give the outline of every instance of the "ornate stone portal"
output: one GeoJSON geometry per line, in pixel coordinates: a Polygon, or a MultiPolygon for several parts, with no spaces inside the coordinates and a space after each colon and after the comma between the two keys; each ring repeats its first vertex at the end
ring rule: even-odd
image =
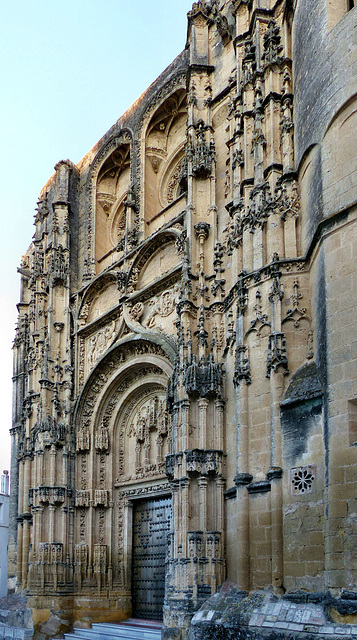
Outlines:
{"type": "MultiPolygon", "coordinates": [[[[310,81],[319,86],[321,110],[310,120],[311,103],[304,55],[310,56],[310,43],[300,44],[307,14],[313,20],[303,0],[259,3],[254,0],[199,1],[189,11],[187,48],[112,129],[78,166],[62,160],[41,194],[36,215],[34,239],[21,264],[22,292],[14,350],[14,404],[12,476],[12,525],[9,550],[9,587],[27,594],[37,630],[46,634],[45,618],[56,613],[64,623],[119,620],[143,610],[138,603],[145,595],[141,580],[155,581],[155,565],[144,574],[137,546],[157,535],[157,522],[148,515],[164,505],[173,516],[165,547],[164,588],[158,590],[166,637],[185,638],[193,613],[228,579],[246,591],[271,585],[276,595],[298,590],[353,594],[356,588],[355,478],[357,389],[351,344],[355,338],[354,294],[356,279],[354,254],[356,195],[352,178],[357,155],[351,143],[356,111],[352,88],[336,89],[333,116],[326,106],[332,98],[326,96],[312,67],[310,81]],[[331,152],[337,139],[343,141],[346,159],[331,152]]],[[[345,16],[339,28],[352,29],[354,9],[345,16]]],[[[329,9],[319,0],[321,14],[329,9]]]]}

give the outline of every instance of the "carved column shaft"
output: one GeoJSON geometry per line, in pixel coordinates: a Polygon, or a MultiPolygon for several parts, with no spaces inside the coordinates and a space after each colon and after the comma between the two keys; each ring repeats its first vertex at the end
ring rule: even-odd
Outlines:
{"type": "Polygon", "coordinates": [[[56,449],[54,445],[52,445],[49,453],[50,461],[50,465],[49,482],[51,486],[55,486],[56,484],[56,462],[57,454],[56,449]]]}
{"type": "Polygon", "coordinates": [[[250,272],[253,267],[253,235],[246,226],[243,231],[243,270],[250,272]]]}
{"type": "Polygon", "coordinates": [[[281,249],[284,244],[284,237],[283,224],[279,213],[275,214],[271,213],[266,223],[266,243],[267,247],[266,252],[266,260],[269,264],[272,260],[275,253],[281,255],[281,249]]]}
{"type": "Polygon", "coordinates": [[[253,235],[253,270],[256,270],[262,268],[264,260],[263,259],[264,244],[263,239],[263,235],[264,233],[262,225],[258,225],[255,229],[253,235]]]}
{"type": "Polygon", "coordinates": [[[180,450],[184,450],[188,449],[189,445],[189,420],[190,400],[183,400],[181,407],[181,433],[180,450]]]}
{"type": "Polygon", "coordinates": [[[24,461],[23,492],[23,513],[29,512],[29,492],[31,484],[31,465],[32,461],[27,455],[24,461]]]}
{"type": "Polygon", "coordinates": [[[202,398],[198,401],[199,419],[199,449],[206,449],[207,437],[207,411],[209,403],[206,398],[202,398]]]}
{"type": "Polygon", "coordinates": [[[198,479],[199,497],[198,495],[199,503],[199,529],[204,532],[207,531],[207,495],[208,479],[205,477],[201,477],[198,479]]]}
{"type": "Polygon", "coordinates": [[[298,256],[297,235],[297,218],[294,216],[289,216],[285,219],[284,226],[284,231],[285,253],[286,257],[291,258],[295,258],[298,256]]]}
{"type": "Polygon", "coordinates": [[[272,558],[272,583],[273,587],[277,593],[281,593],[284,578],[283,571],[283,500],[281,475],[282,459],[282,438],[280,414],[280,403],[284,388],[284,372],[280,369],[276,372],[272,372],[270,380],[271,416],[271,471],[269,472],[271,475],[271,540],[272,548],[271,552],[272,558]]]}
{"type": "Polygon", "coordinates": [[[18,487],[19,485],[18,500],[18,511],[19,515],[23,514],[25,509],[24,508],[24,461],[23,459],[19,461],[19,482],[18,487]]]}
{"type": "Polygon", "coordinates": [[[23,525],[22,521],[18,523],[17,538],[17,579],[18,585],[22,586],[22,572],[23,560],[22,556],[23,544],[23,525]]]}
{"type": "Polygon", "coordinates": [[[55,535],[55,517],[56,507],[53,505],[49,505],[48,508],[48,538],[51,543],[55,541],[56,540],[55,535]]]}
{"type": "Polygon", "coordinates": [[[224,402],[218,398],[215,402],[215,419],[214,440],[215,438],[214,444],[214,448],[218,450],[224,450],[225,446],[224,429],[224,402]]]}
{"type": "Polygon", "coordinates": [[[23,523],[23,533],[22,556],[22,588],[25,589],[27,585],[28,564],[29,560],[30,536],[30,524],[28,519],[25,519],[23,523]]]}

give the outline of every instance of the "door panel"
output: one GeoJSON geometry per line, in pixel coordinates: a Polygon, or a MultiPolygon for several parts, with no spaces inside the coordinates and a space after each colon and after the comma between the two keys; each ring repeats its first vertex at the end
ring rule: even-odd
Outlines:
{"type": "Polygon", "coordinates": [[[171,529],[172,507],[170,496],[142,501],[134,502],[133,525],[133,548],[132,571],[132,617],[157,620],[162,620],[165,589],[165,562],[167,547],[167,535],[171,529]]]}

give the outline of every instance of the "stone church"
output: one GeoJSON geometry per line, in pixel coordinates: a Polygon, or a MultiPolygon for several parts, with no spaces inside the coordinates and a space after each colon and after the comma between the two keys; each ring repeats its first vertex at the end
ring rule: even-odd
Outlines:
{"type": "Polygon", "coordinates": [[[240,593],[270,593],[276,603],[312,594],[333,599],[336,623],[357,623],[357,320],[356,316],[357,280],[357,11],[352,0],[199,0],[188,14],[187,47],[77,165],[61,160],[39,196],[34,237],[19,269],[22,280],[14,354],[11,526],[9,548],[9,589],[26,596],[36,630],[55,614],[64,626],[135,618],[162,620],[164,638],[186,638],[193,614],[229,580],[240,593]]]}

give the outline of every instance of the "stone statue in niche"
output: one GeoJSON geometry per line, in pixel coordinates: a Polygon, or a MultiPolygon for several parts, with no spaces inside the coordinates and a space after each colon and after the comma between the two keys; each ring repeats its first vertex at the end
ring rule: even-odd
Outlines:
{"type": "Polygon", "coordinates": [[[164,473],[164,461],[170,445],[169,438],[169,418],[166,408],[166,400],[157,396],[149,399],[141,405],[139,410],[129,427],[128,433],[129,437],[135,441],[135,468],[134,477],[139,478],[164,473]]]}

